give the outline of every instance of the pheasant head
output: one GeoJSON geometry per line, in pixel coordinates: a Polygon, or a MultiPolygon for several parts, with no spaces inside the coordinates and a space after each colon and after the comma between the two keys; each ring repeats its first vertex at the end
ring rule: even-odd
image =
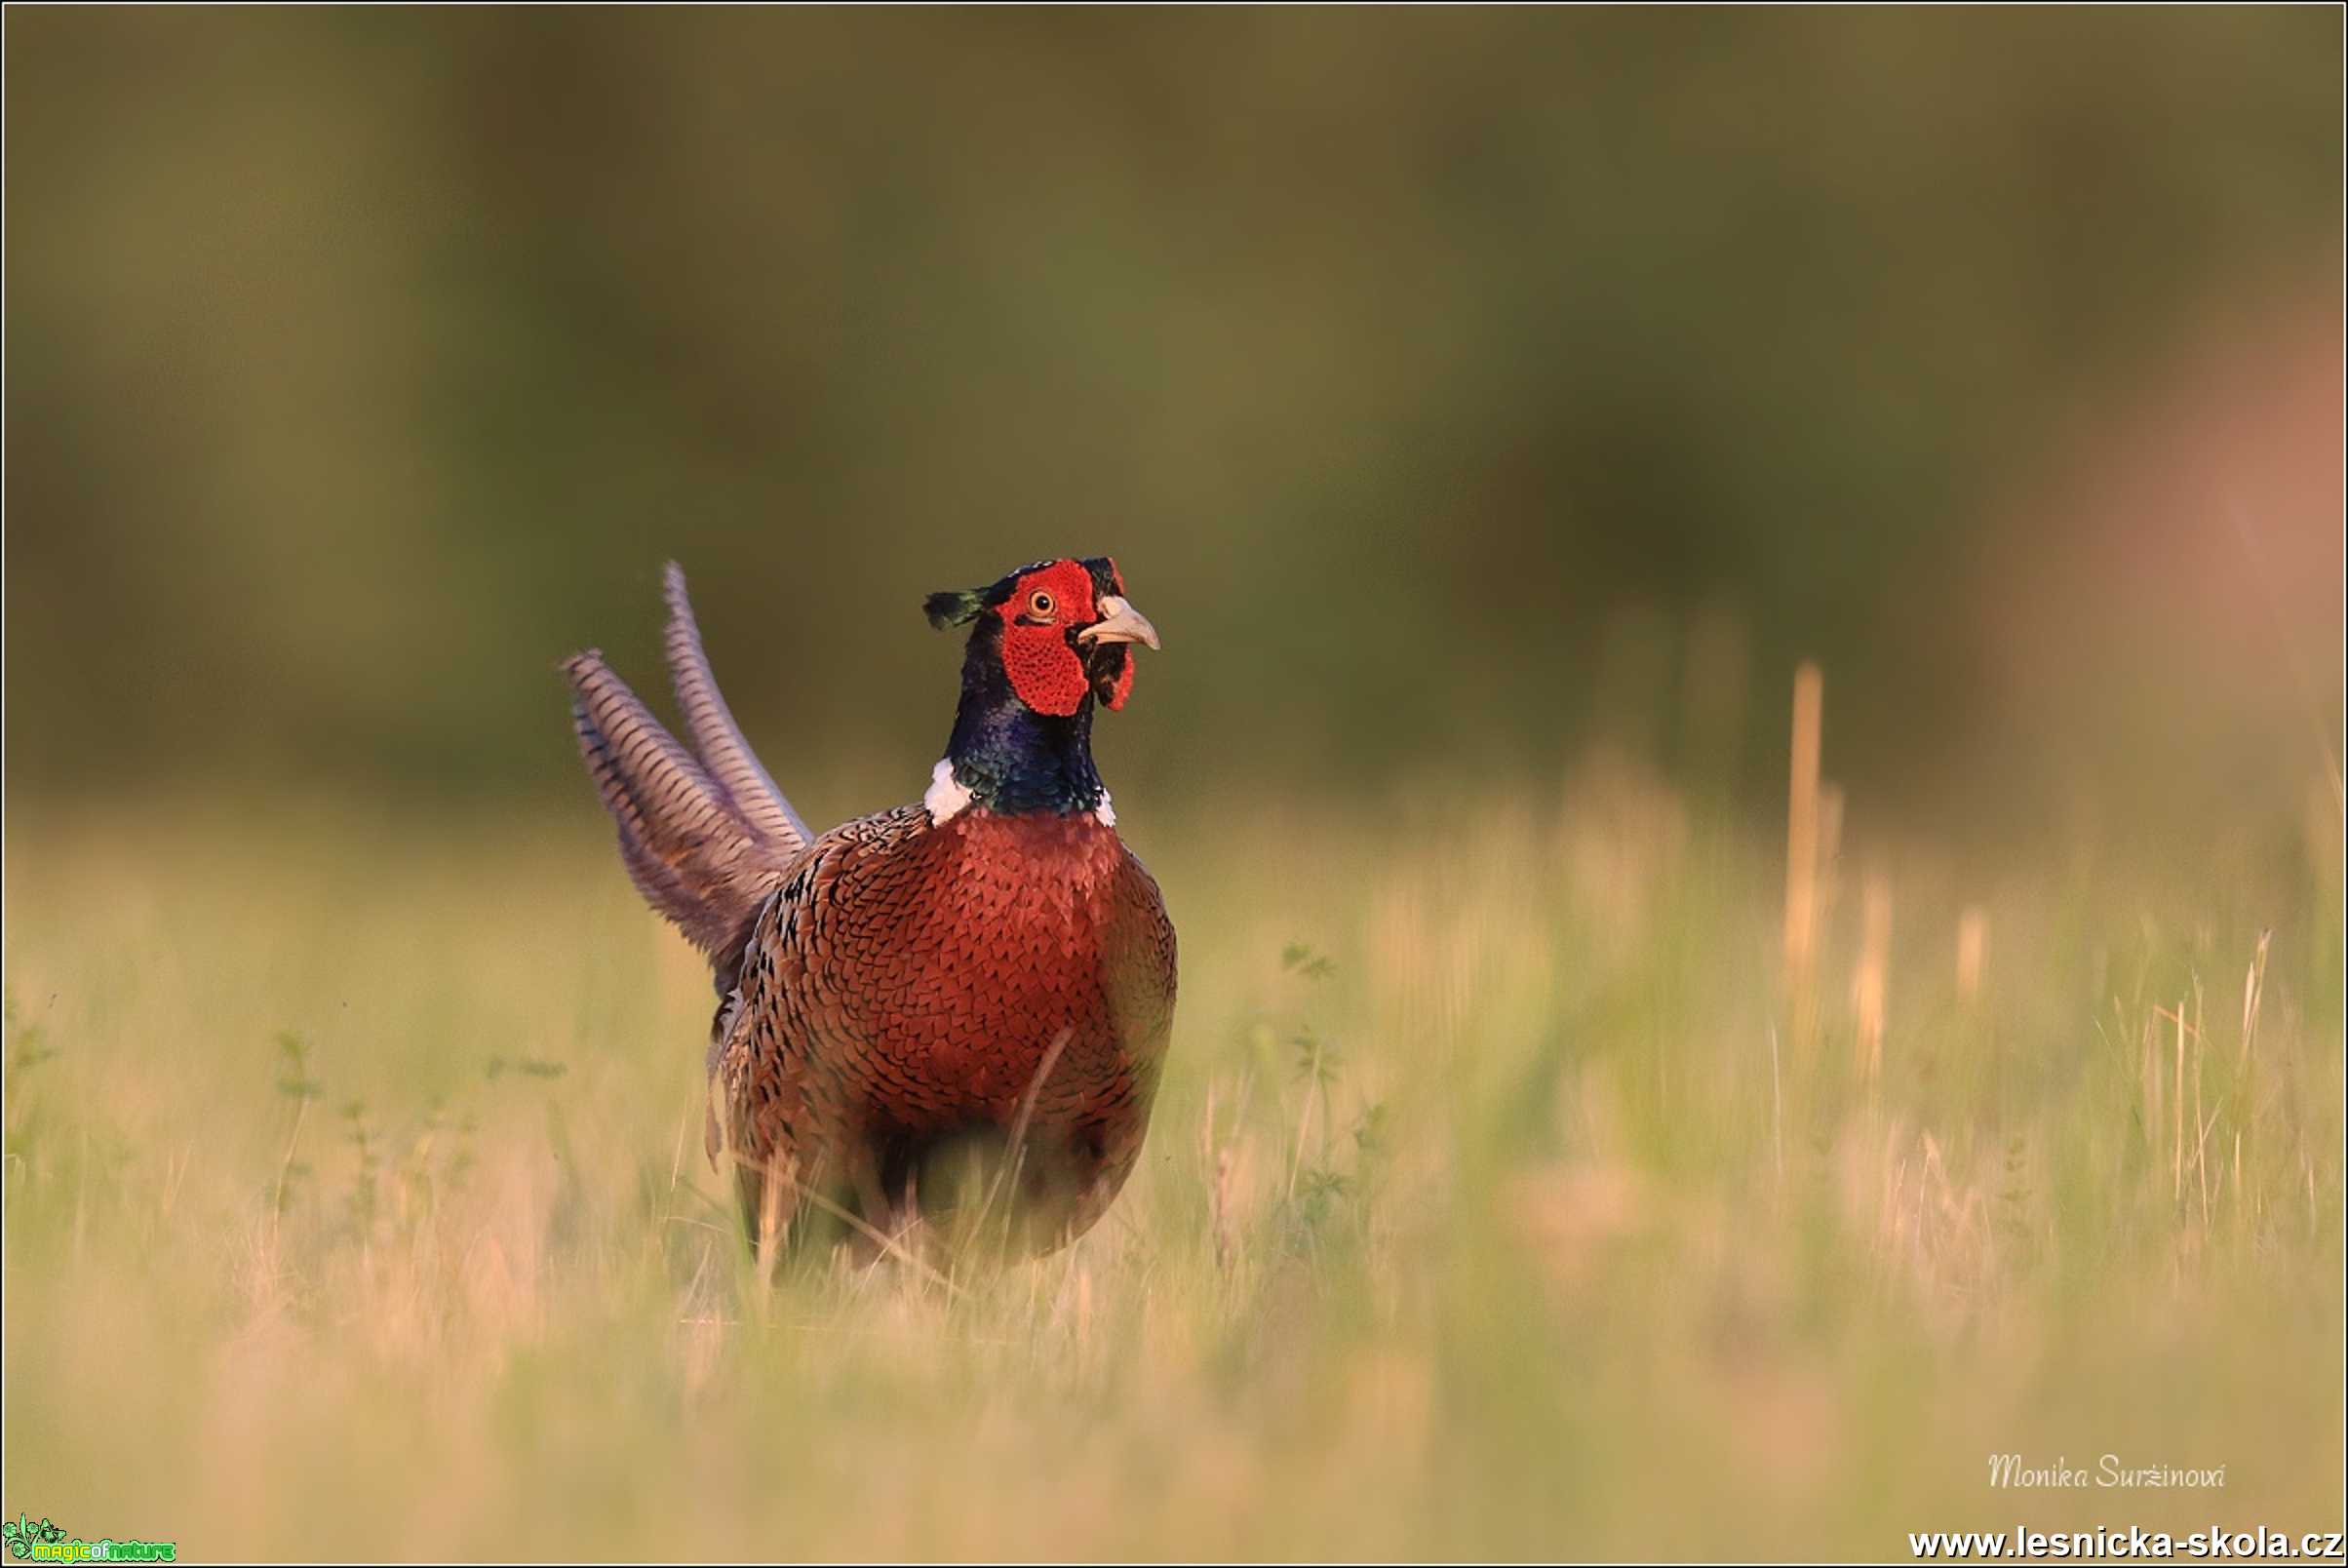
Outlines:
{"type": "Polygon", "coordinates": [[[1124,596],[1124,581],[1111,557],[1042,561],[1018,568],[984,588],[931,593],[923,607],[933,627],[969,626],[960,698],[952,737],[925,803],[939,821],[972,803],[998,813],[1098,811],[1114,822],[1089,748],[1091,718],[1096,703],[1120,710],[1131,694],[1134,644],[1159,647],[1154,627],[1124,596]]]}

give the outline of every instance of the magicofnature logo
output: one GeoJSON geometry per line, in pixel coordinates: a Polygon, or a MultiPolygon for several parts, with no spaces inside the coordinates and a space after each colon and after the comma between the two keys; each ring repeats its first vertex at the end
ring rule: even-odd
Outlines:
{"type": "Polygon", "coordinates": [[[0,1540],[13,1559],[51,1562],[176,1561],[176,1542],[101,1539],[93,1541],[71,1536],[46,1516],[36,1522],[21,1511],[17,1519],[0,1521],[0,1540]]]}

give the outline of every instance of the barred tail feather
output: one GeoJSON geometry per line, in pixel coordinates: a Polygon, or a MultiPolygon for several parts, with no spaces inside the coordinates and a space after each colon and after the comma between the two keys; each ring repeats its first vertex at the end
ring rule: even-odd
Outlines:
{"type": "Polygon", "coordinates": [[[562,667],[573,690],[573,720],[583,760],[617,826],[620,853],[631,879],[651,906],[674,922],[723,969],[728,966],[763,899],[777,886],[798,845],[768,842],[756,833],[698,761],[672,735],[594,649],[567,659],[562,667]]]}
{"type": "Polygon", "coordinates": [[[670,561],[664,570],[664,592],[669,613],[664,643],[676,693],[694,748],[708,774],[738,817],[760,838],[794,852],[811,843],[814,837],[767,773],[737,725],[718,686],[706,656],[681,567],[670,561]]]}

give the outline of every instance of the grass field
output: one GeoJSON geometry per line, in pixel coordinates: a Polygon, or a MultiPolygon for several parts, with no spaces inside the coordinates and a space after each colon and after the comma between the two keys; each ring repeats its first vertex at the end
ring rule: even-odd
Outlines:
{"type": "Polygon", "coordinates": [[[1823,882],[1812,1000],[1784,994],[1782,845],[1619,766],[1587,765],[1555,793],[1399,798],[1384,811],[1118,802],[1181,928],[1184,977],[1175,1047],[1144,1168],[1096,1233],[1046,1262],[940,1281],[899,1265],[759,1277],[698,1142],[704,973],[628,889],[590,804],[459,828],[303,810],[16,812],[7,847],[6,1508],[84,1535],[177,1540],[181,1555],[731,1556],[1893,1554],[1910,1529],[2341,1527],[2342,940],[2336,796],[2271,844],[1984,859],[1853,842],[1823,882]],[[1987,1476],[1991,1454],[2224,1470],[2223,1489],[1999,1490],[1987,1476]]]}

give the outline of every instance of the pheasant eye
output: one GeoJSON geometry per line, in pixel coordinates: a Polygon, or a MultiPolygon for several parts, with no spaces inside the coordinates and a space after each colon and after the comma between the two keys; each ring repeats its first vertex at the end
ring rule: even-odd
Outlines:
{"type": "Polygon", "coordinates": [[[1055,602],[1052,595],[1048,591],[1038,590],[1030,595],[1029,607],[1031,613],[1038,617],[1049,617],[1055,609],[1055,602]]]}

